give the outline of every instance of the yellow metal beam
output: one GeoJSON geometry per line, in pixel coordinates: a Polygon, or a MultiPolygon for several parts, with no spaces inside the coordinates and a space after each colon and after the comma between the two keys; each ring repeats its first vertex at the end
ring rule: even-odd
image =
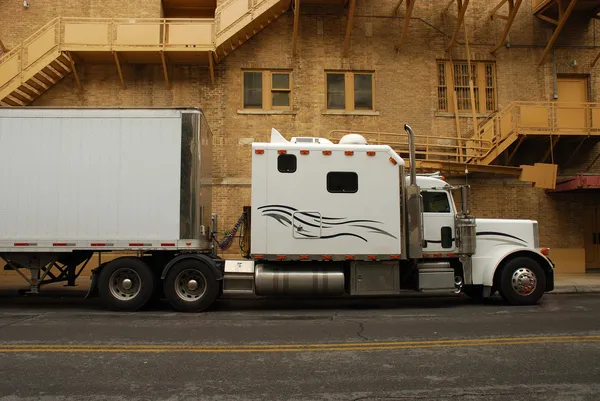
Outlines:
{"type": "Polygon", "coordinates": [[[296,54],[298,37],[299,24],[300,8],[300,0],[294,0],[294,24],[293,28],[292,49],[292,54],[295,58],[296,54]]]}
{"type": "Polygon", "coordinates": [[[518,143],[517,143],[515,148],[512,151],[508,157],[506,161],[506,165],[510,164],[513,158],[516,154],[520,146],[523,142],[525,140],[526,136],[522,135],[524,136],[520,136],[518,143]]]}
{"type": "Polygon", "coordinates": [[[71,69],[73,72],[77,86],[80,91],[84,91],[76,68],[74,59],[70,52],[67,52],[67,55],[70,62],[71,69]]]}
{"type": "Polygon", "coordinates": [[[416,0],[407,0],[406,7],[406,13],[404,19],[404,26],[401,37],[399,41],[396,45],[396,47],[395,45],[396,51],[400,51],[401,48],[403,44],[406,39],[408,28],[409,28],[410,20],[414,7],[416,0]]]}
{"type": "Polygon", "coordinates": [[[550,17],[545,16],[545,15],[540,14],[536,16],[543,20],[551,23],[555,25],[558,25],[559,21],[556,20],[550,17]]]}
{"type": "Polygon", "coordinates": [[[391,14],[393,15],[397,14],[398,11],[404,0],[399,0],[397,4],[394,9],[393,13],[391,14]]]}
{"type": "Polygon", "coordinates": [[[489,14],[490,19],[493,19],[496,12],[509,0],[501,0],[499,4],[494,7],[489,14]]]}
{"type": "Polygon", "coordinates": [[[469,0],[460,1],[462,0],[456,0],[458,5],[458,15],[457,24],[450,43],[446,46],[445,50],[448,51],[453,47],[457,40],[458,34],[462,25],[469,2],[469,0]]]}
{"type": "Polygon", "coordinates": [[[594,67],[597,62],[600,58],[600,51],[596,56],[591,65],[591,67],[594,67]]]}
{"type": "Polygon", "coordinates": [[[166,57],[163,50],[160,53],[161,58],[161,62],[163,70],[163,74],[164,76],[166,89],[170,89],[170,84],[169,80],[167,64],[166,59],[166,57]]]}
{"type": "Polygon", "coordinates": [[[344,58],[348,57],[349,50],[350,44],[351,33],[353,28],[354,16],[355,12],[356,0],[350,0],[349,11],[348,16],[348,20],[345,37],[343,48],[343,56],[344,58]]]}
{"type": "Polygon", "coordinates": [[[214,85],[215,81],[214,67],[213,56],[213,52],[209,52],[208,55],[209,61],[209,65],[210,75],[211,85],[215,86],[214,85]]]}
{"type": "Polygon", "coordinates": [[[558,1],[560,13],[559,22],[549,42],[544,50],[541,58],[538,64],[538,66],[542,64],[546,58],[550,50],[553,46],[570,15],[576,4],[578,0],[570,0],[568,7],[563,12],[562,1],[558,1]]]}
{"type": "Polygon", "coordinates": [[[126,88],[122,71],[118,55],[116,51],[114,51],[112,52],[116,65],[117,69],[121,84],[123,89],[127,89],[126,88]]]}
{"type": "Polygon", "coordinates": [[[509,13],[505,28],[502,35],[500,40],[496,46],[490,50],[492,54],[497,50],[504,45],[508,36],[510,30],[512,26],[519,8],[522,4],[522,0],[517,0],[514,3],[513,0],[509,0],[508,5],[509,3],[509,13]]]}

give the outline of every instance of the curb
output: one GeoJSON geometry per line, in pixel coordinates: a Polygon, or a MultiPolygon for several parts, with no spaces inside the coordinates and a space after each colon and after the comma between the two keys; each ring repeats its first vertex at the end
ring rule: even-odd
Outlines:
{"type": "Polygon", "coordinates": [[[573,285],[565,285],[563,286],[555,287],[555,289],[548,294],[564,294],[585,293],[600,293],[600,286],[591,286],[581,285],[577,286],[573,285]]]}

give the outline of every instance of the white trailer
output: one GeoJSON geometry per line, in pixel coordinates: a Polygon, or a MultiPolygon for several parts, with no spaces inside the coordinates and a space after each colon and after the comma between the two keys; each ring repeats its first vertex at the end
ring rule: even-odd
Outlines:
{"type": "Polygon", "coordinates": [[[110,309],[139,310],[153,297],[165,296],[175,309],[183,311],[205,310],[221,295],[249,294],[259,296],[394,296],[409,291],[450,291],[480,298],[499,293],[510,304],[533,304],[554,287],[553,265],[539,242],[537,222],[528,220],[476,219],[468,213],[468,186],[454,188],[439,177],[415,174],[413,131],[405,125],[411,147],[410,175],[406,173],[404,160],[388,146],[368,144],[360,135],[347,135],[336,145],[322,138],[295,137],[288,141],[274,129],[269,143],[252,143],[252,205],[244,211],[235,229],[242,227],[247,245],[246,259],[223,261],[216,256],[216,215],[211,214],[211,136],[200,109],[59,109],[13,108],[0,110],[0,185],[7,192],[0,202],[0,255],[12,270],[30,269],[32,292],[43,282],[67,279],[73,283],[84,263],[97,251],[135,251],[138,255],[115,259],[94,269],[89,296],[98,295],[110,309]],[[461,210],[456,210],[452,191],[461,190],[461,210]]]}

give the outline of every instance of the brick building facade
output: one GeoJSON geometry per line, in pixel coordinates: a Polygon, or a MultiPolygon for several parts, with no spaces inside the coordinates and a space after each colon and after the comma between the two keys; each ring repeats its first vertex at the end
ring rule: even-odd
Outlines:
{"type": "MultiPolygon", "coordinates": [[[[123,90],[115,64],[83,61],[76,66],[83,90],[79,91],[71,73],[30,104],[37,106],[75,106],[148,107],[191,106],[203,109],[214,136],[214,206],[223,228],[232,226],[244,207],[250,203],[250,142],[267,139],[272,127],[286,136],[326,136],[333,130],[402,132],[403,123],[409,123],[419,134],[448,137],[469,137],[473,130],[468,83],[461,88],[460,65],[467,65],[468,56],[463,27],[459,30],[458,43],[448,51],[444,50],[456,27],[456,4],[445,17],[442,10],[448,1],[416,1],[405,41],[398,52],[395,48],[403,29],[406,11],[404,5],[394,14],[398,0],[356,0],[348,56],[342,56],[350,6],[341,0],[326,6],[301,1],[295,56],[292,51],[294,13],[291,7],[215,64],[213,84],[207,65],[168,65],[170,88],[166,89],[161,64],[129,64],[125,58],[121,66],[125,85],[123,90]],[[457,125],[447,81],[454,79],[460,112],[457,125]]],[[[516,101],[544,102],[555,101],[556,79],[573,77],[585,81],[587,102],[595,102],[600,86],[598,69],[591,66],[598,52],[596,22],[586,15],[572,14],[544,63],[537,65],[555,27],[532,14],[532,0],[523,0],[508,37],[507,44],[491,54],[490,49],[498,43],[507,20],[488,16],[499,1],[472,0],[465,17],[471,59],[477,75],[476,100],[479,104],[478,123],[516,101]]],[[[471,209],[479,217],[538,219],[542,244],[553,249],[562,269],[584,269],[588,212],[600,206],[598,195],[585,193],[550,194],[516,178],[493,174],[466,176],[472,187],[471,209]],[[575,267],[563,262],[577,258],[575,267]]],[[[129,18],[159,18],[166,15],[160,0],[125,2],[92,0],[55,2],[32,0],[28,9],[19,1],[5,1],[0,10],[0,37],[8,51],[54,17],[129,18]]],[[[579,148],[571,161],[572,147],[558,142],[550,156],[559,166],[559,177],[583,173],[600,174],[600,162],[595,159],[600,150],[594,141],[579,148]]],[[[518,149],[514,160],[527,165],[542,161],[538,143],[518,149]]],[[[456,176],[450,181],[463,183],[466,177],[456,176]]],[[[217,9],[232,0],[217,0],[217,9]]]]}

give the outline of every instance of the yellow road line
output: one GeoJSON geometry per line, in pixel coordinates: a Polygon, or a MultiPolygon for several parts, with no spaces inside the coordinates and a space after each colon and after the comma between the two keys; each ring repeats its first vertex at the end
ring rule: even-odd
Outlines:
{"type": "Polygon", "coordinates": [[[476,339],[390,342],[326,344],[284,344],[262,345],[243,345],[221,346],[199,345],[144,345],[140,344],[128,345],[109,345],[87,344],[60,345],[56,344],[0,344],[0,353],[175,353],[257,353],[294,352],[371,351],[438,348],[469,347],[518,345],[536,344],[534,345],[577,343],[600,343],[600,336],[541,336],[534,337],[494,338],[476,339]]]}

